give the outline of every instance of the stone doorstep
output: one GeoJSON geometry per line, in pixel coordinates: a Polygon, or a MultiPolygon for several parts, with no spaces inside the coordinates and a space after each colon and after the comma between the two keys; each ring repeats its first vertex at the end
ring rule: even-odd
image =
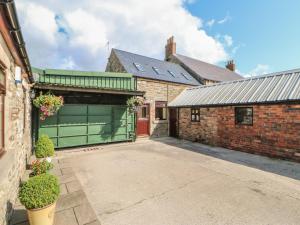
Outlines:
{"type": "MultiPolygon", "coordinates": [[[[96,215],[87,198],[83,191],[81,186],[68,162],[57,160],[59,161],[55,161],[55,173],[57,173],[60,184],[60,196],[57,202],[54,223],[54,225],[100,225],[100,223],[97,219],[96,215]],[[63,168],[59,167],[63,164],[63,168]]],[[[28,221],[26,209],[21,205],[18,200],[15,206],[12,218],[9,225],[29,225],[28,221]]],[[[29,172],[27,170],[27,179],[24,175],[24,180],[28,179],[29,172]]]]}

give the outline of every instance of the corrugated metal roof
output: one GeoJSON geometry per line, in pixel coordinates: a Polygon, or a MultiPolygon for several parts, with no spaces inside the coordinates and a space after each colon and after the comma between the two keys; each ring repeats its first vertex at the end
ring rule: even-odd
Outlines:
{"type": "Polygon", "coordinates": [[[300,100],[300,68],[295,70],[291,70],[260,76],[239,80],[227,82],[211,85],[188,88],[185,90],[168,105],[171,107],[194,106],[224,105],[246,104],[291,101],[295,101],[300,100]]]}
{"type": "Polygon", "coordinates": [[[208,80],[217,81],[230,81],[234,80],[243,79],[243,77],[236,73],[225,68],[220,67],[209,63],[204,62],[200,60],[188,57],[183,55],[177,54],[171,56],[176,58],[180,63],[181,65],[186,67],[192,71],[198,76],[203,79],[203,78],[208,80]]]}
{"type": "Polygon", "coordinates": [[[200,85],[200,83],[190,74],[183,68],[180,65],[173,63],[144,56],[124,51],[116,49],[111,50],[114,52],[127,72],[131,73],[136,76],[139,77],[165,81],[193,85],[200,85]]]}

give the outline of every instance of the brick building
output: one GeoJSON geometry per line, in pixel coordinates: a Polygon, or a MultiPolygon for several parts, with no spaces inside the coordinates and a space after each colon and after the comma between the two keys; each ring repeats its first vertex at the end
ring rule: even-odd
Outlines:
{"type": "Polygon", "coordinates": [[[13,206],[17,198],[20,179],[25,170],[26,164],[26,159],[31,155],[31,103],[30,99],[31,75],[30,64],[27,55],[24,43],[18,22],[14,2],[12,1],[2,1],[0,4],[0,224],[7,224],[11,215],[13,206]]]}
{"type": "Polygon", "coordinates": [[[188,88],[173,101],[168,106],[177,109],[179,114],[178,121],[178,134],[180,138],[196,141],[211,145],[218,146],[240,151],[293,160],[300,162],[300,69],[271,74],[258,77],[206,86],[188,88]]]}

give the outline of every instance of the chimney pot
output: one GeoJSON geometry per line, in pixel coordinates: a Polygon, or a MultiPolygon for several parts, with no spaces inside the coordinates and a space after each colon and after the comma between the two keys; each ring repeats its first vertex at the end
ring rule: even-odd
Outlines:
{"type": "Polygon", "coordinates": [[[234,72],[236,68],[236,66],[234,60],[229,60],[226,65],[226,68],[234,72]]]}
{"type": "Polygon", "coordinates": [[[165,47],[165,60],[168,61],[172,55],[176,54],[176,43],[174,41],[174,36],[171,36],[168,40],[167,38],[167,43],[165,47]]]}

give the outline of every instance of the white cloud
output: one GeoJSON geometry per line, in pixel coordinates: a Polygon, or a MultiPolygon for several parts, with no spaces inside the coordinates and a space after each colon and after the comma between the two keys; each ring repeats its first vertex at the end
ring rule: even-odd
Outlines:
{"type": "Polygon", "coordinates": [[[250,77],[262,75],[270,73],[270,66],[265,64],[258,64],[254,69],[247,73],[243,75],[246,77],[250,77]]]}
{"type": "Polygon", "coordinates": [[[233,43],[233,38],[232,37],[228,35],[224,35],[224,39],[225,43],[228,47],[231,47],[233,43]]]}
{"type": "Polygon", "coordinates": [[[229,21],[231,18],[228,12],[225,17],[217,22],[219,24],[223,24],[229,21]]]}
{"type": "Polygon", "coordinates": [[[163,59],[164,47],[168,37],[174,34],[177,44],[178,53],[184,54],[204,60],[211,63],[217,63],[228,58],[222,42],[210,36],[205,32],[201,18],[196,17],[184,8],[184,3],[194,2],[187,0],[154,0],[150,1],[128,0],[87,0],[83,1],[73,0],[71,5],[68,1],[48,0],[33,0],[29,3],[25,0],[18,0],[17,5],[20,21],[32,64],[43,67],[70,67],[78,69],[104,69],[109,54],[106,44],[109,40],[110,46],[145,55],[163,59]]]}
{"type": "Polygon", "coordinates": [[[212,19],[208,21],[207,20],[206,24],[208,27],[212,27],[215,23],[215,19],[212,19]]]}

